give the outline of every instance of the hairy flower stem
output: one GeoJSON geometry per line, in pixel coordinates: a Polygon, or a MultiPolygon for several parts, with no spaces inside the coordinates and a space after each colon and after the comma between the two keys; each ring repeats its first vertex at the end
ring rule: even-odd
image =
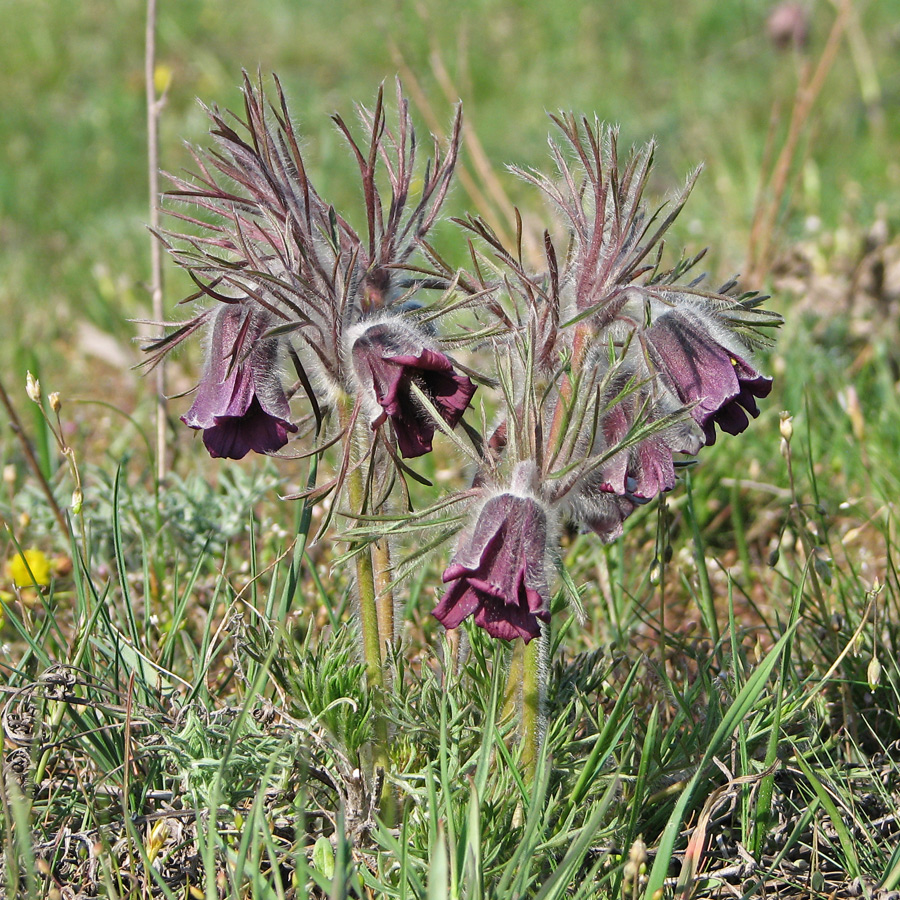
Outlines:
{"type": "Polygon", "coordinates": [[[372,549],[372,557],[374,568],[375,587],[377,591],[376,598],[377,625],[383,674],[386,675],[386,665],[388,649],[393,643],[395,636],[394,607],[394,597],[393,593],[390,548],[388,543],[385,539],[376,542],[372,549]]]}
{"type": "Polygon", "coordinates": [[[512,654],[510,659],[504,696],[504,702],[500,717],[501,723],[509,721],[518,711],[519,698],[523,681],[523,666],[525,646],[524,642],[516,641],[513,647],[512,654]]]}
{"type": "Polygon", "coordinates": [[[521,762],[527,780],[533,780],[544,732],[544,725],[542,709],[545,691],[546,669],[545,661],[547,638],[544,625],[541,636],[530,641],[527,645],[522,641],[516,641],[513,647],[504,694],[504,701],[500,716],[500,723],[509,721],[514,715],[518,715],[519,725],[518,729],[521,746],[521,762]]]}
{"type": "Polygon", "coordinates": [[[545,689],[545,668],[543,661],[547,638],[542,629],[542,635],[524,646],[522,693],[522,724],[521,729],[522,747],[521,760],[526,777],[530,781],[534,780],[543,732],[542,706],[545,689]]]}
{"type": "MultiPolygon", "coordinates": [[[[387,747],[388,737],[388,723],[381,713],[384,700],[385,666],[382,654],[384,645],[379,634],[378,589],[379,580],[375,573],[372,548],[355,542],[350,545],[350,551],[356,550],[356,582],[362,644],[368,686],[371,692],[374,711],[374,745],[372,749],[372,760],[375,771],[387,772],[389,762],[387,747]]],[[[349,469],[347,476],[348,499],[352,511],[364,514],[366,497],[364,471],[360,463],[364,456],[364,451],[357,439],[358,431],[354,415],[354,399],[346,394],[338,404],[341,425],[346,431],[346,440],[350,442],[349,469]]],[[[385,780],[379,803],[382,821],[391,824],[395,817],[395,804],[389,785],[385,780]]],[[[378,776],[372,772],[373,784],[378,776]]],[[[388,598],[392,604],[392,596],[388,593],[388,598]]],[[[389,556],[386,560],[389,573],[389,556]]]]}
{"type": "MultiPolygon", "coordinates": [[[[351,543],[350,550],[355,551],[357,596],[359,605],[362,646],[368,683],[371,688],[381,688],[384,683],[381,647],[380,643],[376,584],[371,549],[367,546],[360,547],[358,543],[351,543]]],[[[363,470],[360,465],[361,449],[358,443],[353,415],[353,397],[345,396],[339,405],[341,424],[347,431],[346,440],[350,441],[349,468],[347,479],[348,496],[351,510],[358,513],[364,513],[365,489],[363,470]]]]}

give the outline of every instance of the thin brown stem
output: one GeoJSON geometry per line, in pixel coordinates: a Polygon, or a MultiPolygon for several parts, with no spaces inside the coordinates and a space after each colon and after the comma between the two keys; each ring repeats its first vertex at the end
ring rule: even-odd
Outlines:
{"type": "MultiPolygon", "coordinates": [[[[145,42],[145,80],[147,111],[147,135],[148,177],[150,209],[151,243],[151,279],[150,286],[153,319],[157,322],[164,322],[163,297],[163,278],[161,246],[154,234],[159,232],[160,222],[158,203],[159,189],[159,172],[158,125],[161,110],[165,102],[165,94],[157,98],[155,81],[156,65],[156,0],[147,0],[147,12],[145,42]]],[[[155,369],[157,479],[162,482],[166,475],[166,432],[167,410],[165,372],[165,360],[161,358],[155,369]]]]}
{"type": "Polygon", "coordinates": [[[770,265],[777,217],[782,205],[799,142],[813,107],[835,60],[853,5],[853,0],[843,0],[817,64],[811,75],[803,74],[798,85],[786,138],[771,173],[762,199],[755,212],[751,229],[750,256],[748,263],[749,281],[758,282],[766,273],[770,265]]]}
{"type": "Polygon", "coordinates": [[[9,417],[11,428],[19,440],[29,466],[36,478],[54,514],[56,520],[67,543],[70,539],[70,532],[65,515],[55,499],[51,487],[46,479],[23,428],[20,420],[0,378],[0,399],[9,417]]]}
{"type": "MultiPolygon", "coordinates": [[[[464,164],[457,166],[456,174],[463,189],[473,202],[476,209],[507,246],[513,243],[513,236],[505,226],[503,220],[464,164]]],[[[420,83],[397,46],[391,43],[391,51],[394,62],[402,76],[403,82],[426,121],[431,132],[438,138],[443,140],[445,136],[439,120],[420,83]]]]}

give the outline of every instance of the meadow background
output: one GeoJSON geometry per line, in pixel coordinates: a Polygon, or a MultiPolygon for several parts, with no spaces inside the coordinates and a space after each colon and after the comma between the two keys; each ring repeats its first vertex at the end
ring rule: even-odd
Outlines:
{"type": "MultiPolygon", "coordinates": [[[[621,147],[656,137],[660,143],[649,194],[664,197],[701,161],[705,170],[670,240],[670,256],[711,247],[703,265],[715,283],[749,272],[787,322],[762,368],[776,377],[774,392],[745,436],[720,439],[665,504],[634,515],[624,539],[610,548],[571,534],[566,557],[588,617],[558,632],[548,698],[548,750],[535,785],[523,784],[502,724],[501,652],[473,634],[463,670],[448,673],[431,608],[442,558],[405,590],[406,662],[398,681],[393,772],[401,805],[391,828],[371,821],[355,773],[368,729],[341,571],[331,574],[332,547],[320,543],[301,560],[289,554],[298,508],[276,500],[305,482],[305,465],[295,461],[214,462],[177,420],[190,401],[172,400],[167,483],[153,479],[153,384],[132,367],[141,359],[134,338],[150,310],[143,3],[0,0],[0,377],[22,427],[1,430],[3,553],[3,883],[8,896],[285,896],[636,896],[664,892],[889,893],[900,885],[900,685],[895,503],[900,482],[900,239],[900,14],[888,0],[811,1],[807,50],[778,52],[765,32],[770,3],[753,0],[410,3],[160,0],[157,82],[167,90],[159,143],[162,169],[190,167],[183,141],[206,145],[207,120],[197,101],[240,110],[240,70],[278,72],[302,134],[312,178],[335,204],[357,209],[355,166],[328,116],[372,101],[379,83],[402,75],[421,132],[447,128],[458,96],[470,129],[450,210],[488,212],[509,227],[512,202],[537,237],[547,209],[504,165],[548,167],[546,111],[575,110],[621,124],[621,147]],[[782,191],[768,192],[803,78],[830,62],[793,149],[782,191]],[[74,453],[85,502],[66,540],[40,487],[44,479],[65,511],[76,488],[70,454],[59,453],[54,428],[74,453]],[[15,558],[23,549],[41,550],[49,570],[36,587],[15,558]],[[26,369],[41,379],[45,414],[25,394],[26,369]],[[793,414],[793,439],[781,453],[780,410],[793,414]],[[28,465],[21,437],[32,445],[41,477],[28,465]],[[59,426],[45,395],[61,394],[59,426]],[[828,45],[841,8],[843,29],[828,45]]],[[[169,366],[169,392],[189,390],[198,375],[199,353],[184,353],[169,366]]],[[[443,484],[460,478],[460,462],[446,443],[422,470],[443,484]]],[[[166,310],[191,290],[184,276],[165,264],[166,310]]]]}

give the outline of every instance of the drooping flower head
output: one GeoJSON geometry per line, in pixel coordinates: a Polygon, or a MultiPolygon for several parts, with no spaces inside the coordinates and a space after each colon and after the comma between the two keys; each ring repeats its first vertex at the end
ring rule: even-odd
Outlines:
{"type": "Polygon", "coordinates": [[[447,356],[436,350],[424,345],[425,335],[400,321],[387,319],[360,328],[351,345],[352,364],[359,390],[373,430],[390,418],[401,455],[410,459],[430,452],[436,425],[412,390],[413,386],[420,389],[451,429],[458,424],[474,393],[476,387],[469,378],[456,372],[447,356]]]}
{"type": "MultiPolygon", "coordinates": [[[[318,422],[320,410],[360,391],[376,396],[383,417],[390,418],[400,454],[413,457],[429,451],[435,426],[423,408],[413,400],[407,386],[418,384],[446,423],[456,426],[475,386],[454,371],[433,325],[442,313],[433,303],[424,328],[420,323],[418,293],[448,287],[449,281],[418,278],[406,270],[411,256],[420,248],[437,218],[448,190],[459,149],[462,116],[457,112],[446,152],[435,141],[433,157],[421,173],[416,163],[417,144],[406,99],[397,85],[397,126],[391,129],[380,90],[373,110],[357,109],[369,140],[359,143],[340,115],[332,117],[358,162],[367,229],[361,235],[322,197],[310,180],[285,99],[277,80],[278,102],[268,106],[262,91],[244,75],[245,120],[210,108],[215,151],[194,153],[199,173],[191,179],[169,176],[175,188],[168,196],[212,214],[213,225],[171,209],[168,213],[204,230],[202,234],[166,232],[164,237],[177,262],[191,273],[201,296],[228,304],[236,293],[255,311],[252,321],[276,319],[281,342],[291,350],[291,358],[318,422]],[[387,321],[395,323],[388,331],[371,331],[370,324],[387,321]],[[391,348],[380,347],[387,332],[391,348]]],[[[282,436],[252,403],[242,416],[258,415],[258,443],[274,445],[282,436]]],[[[213,448],[228,452],[227,436],[212,435],[213,448]]],[[[164,349],[168,349],[188,334],[176,332],[164,349]]],[[[197,410],[210,407],[204,390],[197,410]]],[[[164,352],[162,341],[151,348],[164,352]]],[[[202,421],[192,410],[191,422],[202,421]]]]}
{"type": "Polygon", "coordinates": [[[203,431],[203,441],[211,456],[241,460],[249,451],[269,453],[279,450],[287,443],[289,433],[297,433],[297,426],[290,421],[290,410],[278,369],[278,340],[262,336],[270,323],[270,316],[236,302],[222,305],[213,318],[205,368],[193,404],[181,420],[191,428],[203,431]]]}
{"type": "Polygon", "coordinates": [[[508,325],[511,365],[501,381],[505,384],[507,450],[517,460],[533,459],[538,468],[542,499],[609,541],[621,535],[623,521],[637,507],[675,487],[677,466],[715,440],[715,426],[736,435],[758,414],[757,399],[768,395],[772,382],[753,363],[752,349],[769,343],[759,329],[779,325],[781,317],[759,308],[763,299],[755,292],[737,293],[734,281],[715,291],[701,286],[702,277],[685,282],[684,277],[702,256],[684,259],[671,269],[661,267],[661,241],[685,203],[698,173],[692,174],[683,189],[655,212],[643,200],[655,149],[651,142],[620,163],[615,129],[569,115],[552,116],[563,138],[550,144],[559,178],[552,178],[531,170],[518,173],[543,191],[560,211],[568,230],[569,247],[558,253],[549,234],[545,233],[545,269],[534,273],[523,262],[521,245],[511,250],[485,221],[473,217],[462,223],[487,246],[485,271],[501,269],[501,282],[483,278],[480,267],[471,278],[477,288],[509,299],[512,309],[500,315],[508,325]]]}
{"type": "Polygon", "coordinates": [[[546,558],[548,550],[548,511],[535,497],[506,491],[493,495],[484,503],[470,527],[463,532],[454,555],[441,580],[449,586],[432,614],[448,629],[457,628],[469,615],[492,636],[506,640],[521,638],[527,642],[540,635],[540,622],[549,620],[549,590],[546,572],[546,558]]]}
{"type": "Polygon", "coordinates": [[[710,321],[710,315],[686,306],[668,310],[655,319],[650,327],[643,331],[642,339],[660,376],[685,405],[689,406],[693,417],[703,429],[707,446],[715,442],[715,423],[726,433],[735,435],[744,431],[749,423],[748,414],[754,417],[760,414],[755,399],[767,397],[771,390],[772,379],[761,375],[751,363],[733,348],[738,342],[736,338],[710,321]]]}

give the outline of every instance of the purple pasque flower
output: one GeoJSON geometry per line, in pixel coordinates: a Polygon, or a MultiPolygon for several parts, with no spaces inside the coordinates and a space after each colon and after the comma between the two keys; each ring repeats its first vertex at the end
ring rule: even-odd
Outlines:
{"type": "Polygon", "coordinates": [[[417,457],[431,451],[436,424],[415,396],[411,388],[414,384],[420,388],[451,429],[458,424],[476,389],[475,384],[466,376],[458,374],[448,356],[426,345],[427,337],[412,325],[396,319],[383,319],[353,330],[350,355],[355,378],[373,430],[390,418],[401,455],[406,458],[417,457]]]}
{"type": "Polygon", "coordinates": [[[349,331],[379,312],[400,308],[422,280],[403,272],[437,220],[450,187],[461,141],[461,109],[457,111],[445,149],[435,142],[428,163],[418,165],[419,147],[406,98],[397,83],[395,123],[390,124],[383,89],[378,90],[374,109],[358,108],[366,138],[360,142],[339,114],[332,117],[359,166],[366,227],[362,234],[316,188],[300,148],[306,143],[295,128],[287,101],[276,76],[276,96],[268,103],[261,84],[254,84],[245,73],[241,116],[208,108],[215,149],[194,152],[198,174],[190,177],[169,176],[174,189],[167,195],[203,213],[170,211],[173,217],[191,223],[186,232],[168,231],[162,236],[177,262],[192,274],[201,295],[219,299],[237,289],[245,294],[247,302],[281,317],[304,374],[300,376],[314,408],[341,393],[352,393],[352,367],[348,367],[349,331]],[[205,224],[200,235],[195,226],[205,224]]]}
{"type": "Polygon", "coordinates": [[[596,434],[576,484],[568,493],[569,512],[575,521],[598,534],[604,542],[610,542],[623,535],[623,521],[638,507],[658,495],[672,489],[676,484],[675,456],[697,454],[702,444],[700,432],[693,420],[680,412],[680,405],[669,397],[667,392],[660,394],[652,381],[637,386],[630,392],[625,391],[626,373],[621,373],[606,386],[604,411],[600,415],[596,434]]]}
{"type": "Polygon", "coordinates": [[[580,526],[597,534],[604,543],[610,543],[624,534],[624,522],[638,506],[648,501],[637,499],[633,494],[619,495],[605,490],[594,480],[586,483],[578,493],[573,496],[570,505],[571,516],[580,526]]]}
{"type": "Polygon", "coordinates": [[[239,303],[223,304],[214,317],[205,369],[193,405],[181,419],[189,427],[203,431],[204,444],[213,458],[241,459],[251,450],[260,453],[276,452],[288,442],[288,434],[299,430],[289,420],[290,408],[278,374],[278,340],[261,337],[271,323],[267,314],[254,307],[251,311],[239,303]]]}
{"type": "Polygon", "coordinates": [[[449,587],[432,614],[448,629],[456,628],[468,616],[473,615],[476,624],[486,629],[492,637],[510,640],[521,637],[526,643],[540,634],[540,620],[549,621],[549,591],[545,566],[548,538],[548,515],[543,505],[533,497],[504,492],[490,497],[481,508],[474,524],[463,534],[451,563],[443,573],[442,579],[449,587]]]}
{"type": "Polygon", "coordinates": [[[687,306],[683,309],[672,309],[659,316],[640,336],[656,369],[681,402],[692,407],[691,415],[703,429],[707,446],[716,442],[715,423],[726,433],[735,435],[744,431],[749,423],[748,415],[755,417],[760,413],[755,400],[769,395],[773,380],[761,374],[743,357],[730,348],[737,342],[734,335],[708,322],[708,318],[687,306]]]}

